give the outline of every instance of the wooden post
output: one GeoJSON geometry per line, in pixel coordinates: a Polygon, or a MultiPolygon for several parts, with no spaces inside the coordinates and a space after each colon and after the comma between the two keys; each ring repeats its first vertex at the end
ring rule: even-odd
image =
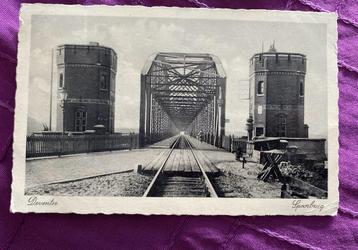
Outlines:
{"type": "Polygon", "coordinates": [[[281,198],[290,198],[290,194],[289,196],[287,189],[287,185],[285,182],[281,187],[281,198]]]}
{"type": "Polygon", "coordinates": [[[138,174],[142,173],[143,168],[142,165],[138,164],[140,165],[136,165],[134,171],[136,173],[140,173],[138,174]]]}

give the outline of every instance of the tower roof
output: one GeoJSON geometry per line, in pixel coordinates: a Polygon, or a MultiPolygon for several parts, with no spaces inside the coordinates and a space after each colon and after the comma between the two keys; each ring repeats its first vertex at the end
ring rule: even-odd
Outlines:
{"type": "Polygon", "coordinates": [[[262,52],[258,53],[256,53],[249,59],[251,60],[256,57],[260,57],[262,56],[266,57],[273,56],[279,57],[284,56],[301,57],[305,58],[306,57],[304,54],[293,52],[278,52],[275,46],[275,40],[273,40],[272,43],[267,51],[264,51],[264,43],[262,43],[262,52]]]}
{"type": "Polygon", "coordinates": [[[113,48],[99,44],[98,42],[90,42],[87,44],[61,44],[57,46],[57,49],[73,49],[80,48],[85,49],[92,48],[98,50],[108,50],[112,51],[115,56],[117,57],[117,53],[116,52],[113,48]]]}

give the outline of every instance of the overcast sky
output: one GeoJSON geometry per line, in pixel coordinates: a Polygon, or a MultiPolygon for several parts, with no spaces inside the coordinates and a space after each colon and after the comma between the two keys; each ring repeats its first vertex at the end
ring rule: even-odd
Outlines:
{"type": "Polygon", "coordinates": [[[307,24],[233,21],[217,20],[213,21],[207,20],[166,19],[150,18],[96,17],[46,16],[34,16],[32,20],[29,86],[29,132],[42,129],[41,123],[49,124],[49,105],[51,66],[51,49],[61,44],[86,44],[91,41],[98,42],[102,45],[112,47],[118,53],[118,64],[116,81],[115,126],[117,131],[126,128],[138,129],[139,113],[140,72],[147,58],[154,53],[161,52],[197,52],[214,54],[220,58],[227,75],[226,118],[231,120],[226,126],[227,133],[245,132],[245,123],[248,116],[248,93],[249,59],[255,53],[261,52],[262,42],[264,42],[264,47],[267,51],[271,42],[275,40],[276,49],[280,52],[289,52],[302,53],[307,56],[307,65],[305,103],[305,123],[309,125],[311,136],[325,136],[327,132],[327,93],[326,52],[326,26],[321,24],[307,24]]]}

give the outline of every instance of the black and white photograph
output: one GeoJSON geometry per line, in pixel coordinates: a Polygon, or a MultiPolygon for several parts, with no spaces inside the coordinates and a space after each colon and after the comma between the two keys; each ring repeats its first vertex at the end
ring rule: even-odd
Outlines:
{"type": "Polygon", "coordinates": [[[297,215],[330,215],[336,213],[338,201],[338,100],[336,54],[336,15],[326,13],[229,10],[201,10],[173,8],[119,7],[39,5],[31,6],[23,5],[21,15],[18,80],[15,126],[12,210],[26,212],[180,214],[264,215],[268,214],[297,215]]]}

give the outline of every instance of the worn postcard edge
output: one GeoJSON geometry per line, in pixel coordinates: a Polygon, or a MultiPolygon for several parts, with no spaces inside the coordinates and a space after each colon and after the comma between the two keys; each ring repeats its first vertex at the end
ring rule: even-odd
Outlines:
{"type": "Polygon", "coordinates": [[[252,10],[210,9],[177,8],[157,7],[121,6],[97,6],[30,4],[22,4],[20,18],[20,24],[17,74],[16,78],[17,84],[13,152],[13,161],[11,205],[11,211],[26,213],[30,212],[41,213],[115,214],[138,214],[149,215],[153,214],[174,215],[309,215],[336,215],[339,201],[338,184],[338,117],[337,42],[337,13],[330,13],[252,10]],[[30,45],[31,36],[31,15],[66,15],[117,16],[131,16],[206,19],[283,21],[288,22],[323,23],[327,24],[327,60],[328,114],[328,199],[297,199],[307,205],[307,209],[294,209],[293,202],[298,200],[286,199],[212,198],[152,198],[130,197],[107,197],[37,196],[46,201],[53,200],[56,205],[42,206],[28,206],[28,196],[24,195],[25,181],[25,161],[28,101],[28,88],[30,45]],[[316,206],[309,206],[313,202],[316,206]]]}

